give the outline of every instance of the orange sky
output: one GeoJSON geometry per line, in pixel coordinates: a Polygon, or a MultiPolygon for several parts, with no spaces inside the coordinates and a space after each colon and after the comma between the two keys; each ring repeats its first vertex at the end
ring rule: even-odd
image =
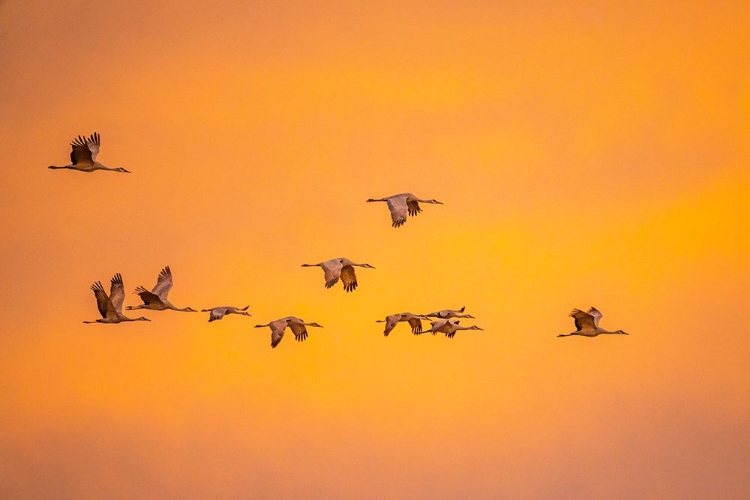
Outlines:
{"type": "Polygon", "coordinates": [[[3,276],[0,307],[5,327],[0,346],[0,497],[49,499],[216,498],[623,498],[749,498],[750,490],[749,252],[750,162],[750,9],[742,2],[642,2],[515,2],[379,2],[376,8],[341,2],[71,2],[0,1],[0,184],[3,276]],[[83,325],[98,316],[90,284],[122,272],[129,306],[138,303],[134,286],[152,287],[162,266],[170,265],[176,282],[169,298],[178,306],[250,305],[251,318],[233,316],[208,324],[206,313],[146,312],[152,323],[83,325]],[[375,320],[399,311],[426,312],[465,305],[485,332],[459,332],[454,339],[412,335],[404,325],[385,338],[375,320]],[[71,139],[98,131],[102,136],[101,163],[131,169],[132,174],[49,171],[46,166],[67,164],[71,139]],[[385,206],[363,201],[406,191],[443,201],[394,230],[385,206]],[[358,270],[359,289],[324,288],[321,270],[299,266],[341,256],[377,267],[358,270]],[[286,338],[272,351],[269,330],[251,327],[290,314],[323,324],[302,344],[286,338]],[[630,337],[555,338],[574,329],[569,311],[599,307],[604,328],[627,330],[630,337]]]}

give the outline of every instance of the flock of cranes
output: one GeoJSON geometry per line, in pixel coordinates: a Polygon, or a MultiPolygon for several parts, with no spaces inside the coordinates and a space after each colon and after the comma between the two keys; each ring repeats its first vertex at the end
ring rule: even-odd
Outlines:
{"type": "MultiPolygon", "coordinates": [[[[433,335],[441,332],[448,338],[453,338],[458,330],[484,330],[477,325],[463,326],[458,318],[476,319],[469,314],[464,314],[465,306],[458,309],[446,309],[427,314],[416,314],[406,312],[389,315],[375,322],[385,322],[384,336],[388,336],[400,322],[407,322],[413,334],[418,335],[428,331],[433,335]],[[422,321],[430,321],[430,328],[423,330],[422,321]]],[[[125,292],[121,273],[112,276],[109,296],[99,280],[90,286],[94,293],[101,318],[83,323],[100,323],[111,324],[133,321],[150,321],[147,317],[129,318],[122,313],[125,292]]],[[[50,169],[67,169],[89,172],[102,170],[126,173],[131,173],[122,167],[110,168],[96,161],[101,144],[99,134],[95,132],[88,139],[80,135],[71,142],[71,164],[63,166],[49,166],[50,169]]],[[[177,308],[167,299],[173,284],[172,271],[167,265],[159,273],[156,284],[150,291],[142,286],[135,287],[135,293],[140,297],[142,304],[127,306],[126,310],[146,309],[156,311],[171,310],[185,312],[199,312],[189,307],[177,308]]],[[[340,279],[346,292],[353,292],[359,286],[354,267],[376,269],[368,263],[356,263],[345,257],[339,257],[315,264],[302,264],[302,267],[319,267],[324,271],[325,288],[332,288],[340,279]]],[[[443,204],[435,199],[421,199],[410,193],[402,193],[379,199],[369,198],[366,202],[386,202],[391,215],[392,226],[397,229],[405,223],[408,215],[416,217],[422,210],[418,204],[443,204]]],[[[305,321],[292,315],[263,324],[254,325],[258,328],[269,327],[271,331],[271,347],[276,347],[282,339],[287,326],[298,341],[303,341],[308,337],[307,327],[323,328],[319,323],[305,321]]],[[[578,336],[593,337],[603,334],[628,334],[621,330],[609,331],[598,326],[602,313],[592,307],[586,312],[575,308],[569,315],[574,318],[576,331],[558,335],[558,337],[578,336]]],[[[220,306],[201,310],[209,313],[209,322],[222,319],[226,315],[233,314],[251,316],[247,311],[248,307],[220,306]]]]}

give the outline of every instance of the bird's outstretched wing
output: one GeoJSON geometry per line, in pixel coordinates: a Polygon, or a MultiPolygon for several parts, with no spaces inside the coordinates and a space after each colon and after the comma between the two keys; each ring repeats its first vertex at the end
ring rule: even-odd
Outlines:
{"type": "Polygon", "coordinates": [[[303,341],[308,338],[308,334],[306,328],[302,321],[294,319],[288,322],[290,328],[295,336],[296,341],[303,341]]]}
{"type": "Polygon", "coordinates": [[[414,216],[418,215],[421,210],[417,201],[415,200],[409,200],[407,201],[408,211],[409,215],[414,216]]]}
{"type": "Polygon", "coordinates": [[[100,147],[100,137],[98,133],[94,132],[86,141],[86,145],[91,153],[92,160],[95,161],[98,155],[100,147]]]}
{"type": "Polygon", "coordinates": [[[122,308],[125,295],[123,282],[121,274],[117,272],[111,280],[110,294],[109,298],[114,308],[117,313],[122,314],[122,308]]]}
{"type": "Polygon", "coordinates": [[[420,319],[416,317],[412,316],[407,320],[414,334],[418,334],[422,333],[422,323],[420,319]]]}
{"type": "Polygon", "coordinates": [[[570,314],[574,319],[577,331],[589,330],[593,330],[596,328],[594,318],[591,314],[585,312],[578,309],[574,309],[570,314]]]}
{"type": "Polygon", "coordinates": [[[208,321],[211,322],[217,320],[219,320],[223,318],[227,312],[228,308],[226,307],[216,307],[211,309],[210,310],[210,316],[208,321]]]}
{"type": "Polygon", "coordinates": [[[173,285],[172,274],[169,266],[165,266],[161,271],[157,279],[157,283],[152,290],[153,293],[157,295],[162,301],[166,301],[168,297],[169,292],[173,285]]]}
{"type": "Polygon", "coordinates": [[[91,287],[95,295],[97,302],[97,307],[103,319],[116,319],[117,314],[110,299],[106,294],[101,282],[98,281],[91,285],[91,287]]]}
{"type": "Polygon", "coordinates": [[[435,321],[431,322],[431,332],[433,335],[439,332],[445,332],[446,325],[447,325],[449,320],[447,319],[442,319],[435,321]]]}
{"type": "Polygon", "coordinates": [[[326,281],[325,286],[326,288],[330,288],[338,282],[343,267],[341,263],[338,259],[333,259],[322,263],[321,266],[324,271],[324,276],[326,281]]]}
{"type": "Polygon", "coordinates": [[[387,205],[390,211],[392,220],[392,225],[394,228],[398,228],[406,222],[407,216],[407,204],[405,196],[395,196],[387,199],[387,205]]]}
{"type": "Polygon", "coordinates": [[[388,336],[391,331],[395,328],[400,320],[401,315],[388,315],[385,321],[386,323],[384,331],[384,336],[388,336]]]}
{"type": "Polygon", "coordinates": [[[599,326],[599,321],[602,316],[602,313],[592,306],[587,312],[593,317],[594,324],[597,329],[599,326]]]}
{"type": "Polygon", "coordinates": [[[348,292],[353,291],[357,288],[357,280],[353,266],[349,265],[341,267],[340,273],[341,279],[343,283],[344,290],[348,292]]]}
{"type": "Polygon", "coordinates": [[[142,286],[138,286],[135,290],[135,292],[147,306],[153,304],[161,306],[163,305],[163,301],[161,300],[159,296],[147,290],[142,286]]]}
{"type": "Polygon", "coordinates": [[[284,332],[287,326],[287,322],[284,318],[283,320],[278,320],[271,322],[270,326],[271,330],[271,347],[274,348],[278,345],[284,336],[284,332]]]}
{"type": "Polygon", "coordinates": [[[72,165],[83,164],[93,164],[94,158],[92,152],[87,145],[87,141],[84,137],[80,135],[70,143],[72,148],[70,156],[72,165]]]}

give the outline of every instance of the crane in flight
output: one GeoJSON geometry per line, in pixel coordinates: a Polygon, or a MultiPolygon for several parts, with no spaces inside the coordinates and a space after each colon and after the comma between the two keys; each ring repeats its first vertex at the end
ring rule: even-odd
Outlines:
{"type": "Polygon", "coordinates": [[[235,314],[247,316],[251,316],[252,315],[245,311],[250,307],[246,306],[243,308],[239,308],[231,306],[220,306],[201,310],[201,312],[211,312],[208,321],[210,322],[222,319],[226,315],[231,314],[235,314]]]}
{"type": "Polygon", "coordinates": [[[121,167],[107,167],[96,160],[100,147],[100,137],[98,133],[94,132],[88,139],[80,135],[70,143],[72,148],[70,155],[71,164],[63,166],[49,166],[50,169],[68,169],[86,172],[92,172],[98,170],[112,171],[126,173],[131,172],[121,167]]]}
{"type": "Polygon", "coordinates": [[[386,202],[391,214],[392,223],[392,227],[397,228],[401,226],[406,222],[407,214],[413,216],[417,215],[422,211],[418,203],[435,204],[444,204],[436,199],[420,199],[411,193],[402,193],[379,199],[370,198],[365,201],[370,202],[386,202]]]}
{"type": "Polygon", "coordinates": [[[459,320],[454,320],[447,318],[431,322],[430,332],[434,335],[438,333],[444,333],[447,338],[453,338],[458,330],[484,330],[480,327],[475,325],[469,326],[461,326],[459,320]]]}
{"type": "Polygon", "coordinates": [[[417,335],[422,332],[422,324],[421,320],[427,320],[428,318],[422,315],[416,315],[409,312],[405,312],[403,313],[389,315],[383,320],[376,320],[376,322],[385,322],[384,336],[388,336],[391,331],[396,327],[399,322],[407,321],[410,326],[414,334],[417,335]]]}
{"type": "Polygon", "coordinates": [[[184,312],[199,312],[189,307],[178,308],[168,301],[168,295],[173,285],[172,273],[169,266],[165,266],[160,272],[157,279],[157,283],[150,292],[140,285],[136,288],[134,293],[139,295],[143,303],[136,306],[127,306],[127,310],[139,309],[162,310],[167,310],[167,309],[184,312]]]}
{"type": "Polygon", "coordinates": [[[467,314],[461,314],[465,311],[465,306],[459,309],[447,309],[427,314],[426,316],[431,317],[444,319],[453,318],[469,318],[474,319],[473,315],[467,314]]]}
{"type": "Polygon", "coordinates": [[[102,318],[94,321],[82,321],[87,324],[94,323],[107,323],[111,324],[129,321],[151,321],[146,317],[130,318],[123,315],[122,308],[125,294],[121,274],[117,273],[111,279],[111,284],[109,297],[106,293],[100,281],[95,282],[91,286],[97,301],[97,306],[102,318]]]}
{"type": "Polygon", "coordinates": [[[599,327],[599,321],[603,314],[592,306],[587,312],[577,309],[573,309],[569,316],[573,317],[577,330],[567,334],[559,334],[558,337],[566,337],[575,335],[589,337],[595,337],[601,334],[615,334],[630,335],[622,330],[609,331],[599,327]]]}
{"type": "Polygon", "coordinates": [[[344,290],[348,292],[354,291],[358,285],[357,278],[354,270],[354,266],[375,269],[372,265],[365,263],[355,263],[347,258],[341,257],[314,264],[302,264],[302,267],[320,267],[324,270],[325,287],[330,288],[337,283],[340,277],[343,284],[344,290]]]}
{"type": "Polygon", "coordinates": [[[321,328],[323,326],[313,322],[307,323],[299,318],[292,316],[278,319],[262,325],[255,325],[255,328],[271,327],[271,347],[274,348],[279,344],[283,337],[286,328],[289,327],[294,335],[297,341],[304,341],[308,335],[306,327],[309,326],[321,328]]]}

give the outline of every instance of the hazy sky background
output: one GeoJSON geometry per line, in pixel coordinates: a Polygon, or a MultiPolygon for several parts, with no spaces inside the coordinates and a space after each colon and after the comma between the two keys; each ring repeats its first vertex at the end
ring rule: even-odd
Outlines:
{"type": "Polygon", "coordinates": [[[337,1],[30,2],[0,1],[0,258],[4,261],[0,294],[0,497],[21,499],[308,498],[501,498],[742,499],[750,497],[750,306],[750,170],[750,8],[746,2],[474,2],[379,2],[377,7],[337,1]],[[84,326],[98,315],[90,284],[122,272],[129,306],[140,302],[131,292],[138,284],[151,288],[165,264],[174,272],[173,304],[197,308],[249,304],[252,318],[233,316],[208,324],[208,313],[144,312],[153,322],[84,326]],[[465,306],[485,332],[459,332],[454,339],[413,335],[402,324],[385,339],[377,319],[405,310],[420,313],[465,306]],[[133,173],[50,171],[46,166],[68,164],[72,138],[100,132],[100,161],[133,173]],[[443,201],[394,230],[385,206],[364,201],[406,191],[443,201]],[[358,290],[324,289],[322,271],[299,266],[341,256],[377,267],[358,270],[358,290]],[[574,329],[569,310],[592,306],[603,311],[602,327],[630,331],[630,337],[555,338],[574,329]],[[277,349],[270,349],[270,330],[251,328],[289,314],[325,325],[300,344],[288,333],[277,349]]]}

